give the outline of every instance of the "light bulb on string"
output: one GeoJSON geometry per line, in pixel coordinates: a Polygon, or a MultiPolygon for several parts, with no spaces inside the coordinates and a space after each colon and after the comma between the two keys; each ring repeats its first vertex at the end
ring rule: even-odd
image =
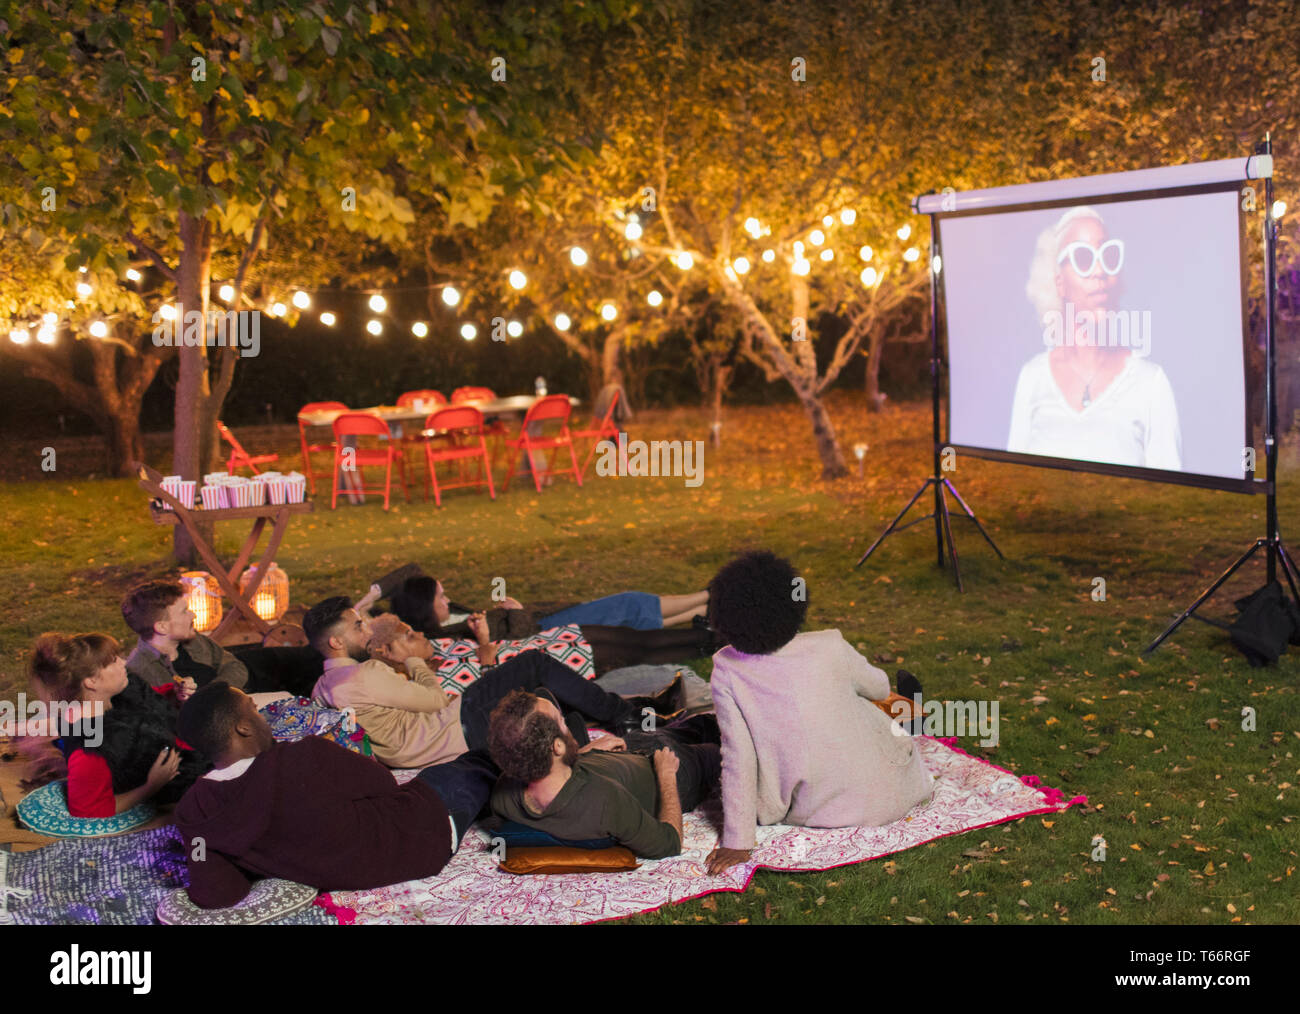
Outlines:
{"type": "Polygon", "coordinates": [[[572,323],[570,317],[564,313],[558,313],[554,319],[554,326],[559,331],[568,331],[572,323]]]}
{"type": "Polygon", "coordinates": [[[628,223],[624,230],[626,239],[633,241],[639,240],[643,234],[642,226],[637,222],[633,221],[628,223]]]}
{"type": "Polygon", "coordinates": [[[465,323],[460,329],[460,333],[463,339],[467,341],[474,340],[477,334],[477,329],[475,325],[471,323],[465,323]]]}
{"type": "Polygon", "coordinates": [[[418,321],[412,324],[411,330],[415,337],[420,338],[426,337],[428,333],[428,328],[424,321],[418,321]]]}
{"type": "Polygon", "coordinates": [[[920,253],[916,247],[910,247],[903,255],[905,261],[911,263],[916,261],[919,259],[920,253]]]}
{"type": "Polygon", "coordinates": [[[870,261],[873,256],[873,249],[868,245],[864,245],[859,250],[859,256],[864,261],[870,261]]]}
{"type": "Polygon", "coordinates": [[[834,253],[832,249],[828,248],[823,250],[822,250],[819,256],[822,261],[827,262],[831,261],[834,257],[834,253]]]}
{"type": "Polygon", "coordinates": [[[311,302],[309,294],[301,290],[297,290],[292,297],[292,302],[294,306],[301,310],[309,309],[311,302]]]}
{"type": "Polygon", "coordinates": [[[570,260],[574,266],[581,267],[585,265],[588,260],[588,256],[585,250],[580,247],[576,246],[570,249],[570,260]]]}
{"type": "Polygon", "coordinates": [[[367,322],[366,329],[371,335],[377,336],[381,334],[383,329],[382,323],[376,319],[372,319],[367,322]]]}
{"type": "Polygon", "coordinates": [[[896,233],[900,241],[906,242],[911,234],[911,228],[910,224],[905,224],[898,229],[896,233]]]}
{"type": "Polygon", "coordinates": [[[141,272],[134,268],[128,268],[124,276],[130,281],[137,284],[142,278],[141,272]]]}
{"type": "Polygon", "coordinates": [[[523,332],[523,326],[518,320],[512,320],[507,323],[507,334],[512,337],[520,337],[523,332]]]}
{"type": "Polygon", "coordinates": [[[218,291],[219,298],[226,303],[232,302],[235,296],[235,291],[233,286],[229,284],[223,284],[218,291]]]}
{"type": "Polygon", "coordinates": [[[732,264],[737,274],[742,275],[747,274],[751,266],[748,259],[742,256],[737,258],[732,264]]]}
{"type": "Polygon", "coordinates": [[[763,251],[762,255],[762,260],[767,263],[773,262],[775,258],[775,251],[769,248],[763,251]]]}
{"type": "Polygon", "coordinates": [[[327,311],[320,314],[320,322],[327,326],[334,326],[337,319],[334,313],[327,311]]]}
{"type": "Polygon", "coordinates": [[[844,208],[840,214],[840,219],[843,225],[852,225],[856,220],[856,213],[855,209],[849,208],[844,208]]]}
{"type": "Polygon", "coordinates": [[[457,289],[453,286],[445,286],[442,290],[441,297],[445,305],[453,307],[458,305],[461,300],[461,295],[457,289]]]}
{"type": "Polygon", "coordinates": [[[516,269],[509,272],[508,280],[511,287],[517,290],[522,290],[527,284],[527,278],[524,272],[516,269]]]}
{"type": "Polygon", "coordinates": [[[387,307],[387,301],[383,295],[377,293],[370,296],[368,301],[368,305],[372,312],[377,313],[383,313],[387,307]]]}
{"type": "MultiPolygon", "coordinates": [[[[107,336],[108,332],[108,328],[105,322],[101,320],[96,320],[89,326],[89,331],[92,336],[98,338],[103,338],[107,336]]],[[[41,336],[38,331],[38,338],[41,336]]]]}
{"type": "Polygon", "coordinates": [[[663,295],[657,290],[651,290],[647,296],[647,301],[650,306],[657,307],[663,303],[663,295]]]}

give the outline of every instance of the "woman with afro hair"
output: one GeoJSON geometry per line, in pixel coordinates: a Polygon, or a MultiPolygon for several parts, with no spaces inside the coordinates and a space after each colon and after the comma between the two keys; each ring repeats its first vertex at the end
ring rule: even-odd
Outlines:
{"type": "MultiPolygon", "coordinates": [[[[915,741],[876,704],[891,698],[888,676],[858,653],[836,629],[799,633],[808,609],[805,583],[789,562],[763,550],[744,554],[722,568],[709,585],[708,621],[719,641],[727,645],[715,654],[711,686],[722,738],[722,794],[725,826],[718,846],[708,857],[708,873],[714,875],[751,857],[757,825],[786,824],[810,827],[879,826],[898,820],[932,795],[932,782],[915,741]]],[[[909,676],[901,692],[919,691],[919,685],[909,676]]]]}

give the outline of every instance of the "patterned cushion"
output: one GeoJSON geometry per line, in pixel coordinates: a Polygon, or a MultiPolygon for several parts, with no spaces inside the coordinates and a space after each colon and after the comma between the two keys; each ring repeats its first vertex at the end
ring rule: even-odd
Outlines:
{"type": "Polygon", "coordinates": [[[334,709],[301,697],[283,699],[269,703],[260,710],[270,726],[273,736],[277,742],[295,742],[309,736],[319,736],[330,740],[354,752],[368,756],[372,753],[369,741],[363,730],[356,725],[355,716],[351,711],[334,709]]]}
{"type": "Polygon", "coordinates": [[[310,906],[319,892],[313,887],[281,879],[269,878],[258,881],[243,900],[231,907],[219,909],[205,909],[193,904],[186,889],[177,889],[166,895],[158,905],[156,913],[158,920],[165,925],[254,925],[269,922],[289,916],[310,906]]]}
{"type": "MultiPolygon", "coordinates": [[[[499,642],[498,664],[527,650],[542,650],[559,660],[584,679],[594,679],[595,673],[592,651],[589,643],[583,638],[577,623],[542,631],[526,639],[499,642]]],[[[477,656],[477,642],[470,639],[441,638],[432,641],[436,656],[442,660],[435,670],[446,692],[455,695],[462,694],[467,687],[482,677],[482,671],[477,656]]]]}
{"type": "Polygon", "coordinates": [[[66,779],[50,783],[31,792],[18,803],[16,809],[19,819],[31,830],[48,836],[62,838],[86,838],[120,834],[137,828],[151,820],[157,812],[152,804],[145,802],[125,812],[106,818],[87,818],[73,817],[67,810],[66,779]]]}

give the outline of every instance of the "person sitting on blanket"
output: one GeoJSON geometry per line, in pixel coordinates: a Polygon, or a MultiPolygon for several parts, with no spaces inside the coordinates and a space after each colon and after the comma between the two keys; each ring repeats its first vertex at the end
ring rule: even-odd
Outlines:
{"type": "Polygon", "coordinates": [[[486,824],[490,828],[502,822],[516,822],[570,842],[610,838],[642,857],[654,859],[677,855],[682,851],[682,816],[708,797],[718,782],[720,767],[718,726],[711,715],[699,715],[653,734],[628,731],[622,738],[601,737],[582,749],[565,725],[561,713],[551,701],[517,689],[502,699],[491,714],[489,752],[504,774],[493,790],[489,806],[495,819],[486,824]]]}
{"type": "Polygon", "coordinates": [[[392,612],[430,638],[474,639],[480,660],[491,665],[500,646],[496,640],[518,641],[545,629],[577,623],[582,637],[589,644],[597,676],[623,666],[669,664],[709,655],[718,647],[711,632],[699,625],[683,629],[661,629],[669,622],[682,622],[703,613],[708,593],[661,597],[633,591],[563,609],[537,618],[512,598],[503,599],[503,608],[477,613],[451,603],[439,580],[422,575],[408,578],[391,597],[392,612]]]}
{"type": "MultiPolygon", "coordinates": [[[[899,819],[932,794],[932,782],[915,741],[874,704],[890,697],[889,677],[862,657],[836,629],[799,633],[808,608],[806,596],[793,593],[804,586],[790,563],[768,552],[749,552],[723,567],[710,584],[709,624],[729,646],[715,653],[711,685],[722,736],[722,791],[725,826],[718,846],[707,859],[711,876],[750,858],[757,825],[786,824],[809,827],[880,826],[899,819]]],[[[900,688],[906,695],[920,686],[905,687],[900,673],[900,688]]]]}
{"type": "Polygon", "coordinates": [[[70,816],[81,818],[107,818],[126,811],[149,799],[162,804],[174,803],[209,765],[176,736],[176,720],[180,702],[188,695],[188,688],[169,681],[154,689],[128,670],[121,645],[110,635],[95,633],[70,636],[46,632],[35,641],[29,669],[32,682],[46,701],[77,702],[102,708],[101,725],[96,736],[84,718],[78,734],[63,735],[58,743],[67,761],[67,803],[70,816]]]}
{"type": "Polygon", "coordinates": [[[127,670],[143,679],[149,686],[160,687],[176,681],[189,680],[189,690],[219,677],[235,687],[245,687],[249,674],[244,664],[210,638],[195,631],[195,616],[189,607],[185,587],[179,581],[151,580],[137,585],[129,590],[121,604],[122,613],[128,627],[138,635],[139,641],[127,659],[127,670]]]}
{"type": "Polygon", "coordinates": [[[684,702],[684,685],[680,677],[654,698],[622,698],[573,673],[556,659],[537,650],[520,653],[467,687],[461,696],[448,695],[428,663],[434,651],[427,638],[391,614],[368,620],[360,615],[346,596],[335,596],[313,606],[303,619],[304,632],[325,658],[323,674],[313,690],[313,697],[336,708],[352,708],[369,737],[376,758],[393,768],[419,768],[444,762],[486,745],[490,710],[510,689],[547,687],[566,708],[576,710],[597,722],[618,728],[641,723],[642,708],[679,709],[684,702]]]}
{"type": "Polygon", "coordinates": [[[427,768],[403,786],[382,765],[324,739],[312,737],[289,743],[276,743],[267,722],[250,697],[218,679],[199,690],[184,706],[179,719],[182,736],[214,760],[215,768],[194,783],[174,811],[187,857],[190,899],[201,908],[230,907],[243,899],[251,888],[250,877],[278,877],[325,890],[363,890],[436,875],[444,868],[487,800],[498,771],[484,751],[472,751],[450,762],[427,768]]]}

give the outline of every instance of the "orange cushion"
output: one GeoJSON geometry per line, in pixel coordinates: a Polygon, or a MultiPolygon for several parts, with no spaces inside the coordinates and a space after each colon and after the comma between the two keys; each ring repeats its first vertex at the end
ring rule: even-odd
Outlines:
{"type": "Polygon", "coordinates": [[[561,846],[526,846],[508,848],[506,857],[498,866],[503,871],[517,875],[583,873],[608,873],[635,870],[639,865],[633,852],[624,846],[615,846],[603,849],[585,849],[561,846]]]}

